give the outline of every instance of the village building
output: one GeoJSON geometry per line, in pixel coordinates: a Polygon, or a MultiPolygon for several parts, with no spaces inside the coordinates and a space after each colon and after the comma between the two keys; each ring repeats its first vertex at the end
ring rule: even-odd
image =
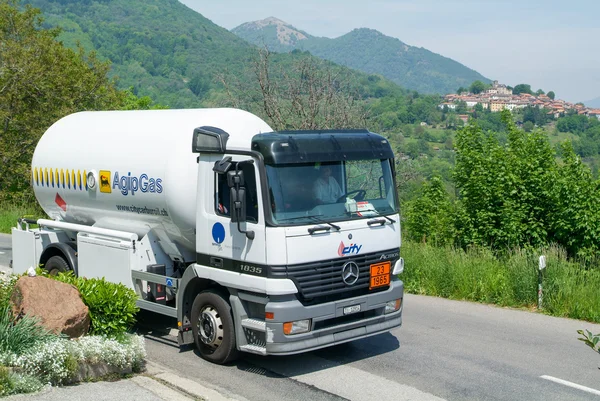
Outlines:
{"type": "Polygon", "coordinates": [[[460,94],[448,94],[444,96],[444,102],[437,106],[441,109],[448,108],[446,109],[455,110],[460,102],[464,102],[469,110],[480,104],[484,109],[488,109],[493,112],[498,112],[505,109],[510,110],[521,109],[530,106],[548,110],[547,114],[557,118],[565,114],[570,110],[576,110],[578,114],[583,114],[599,118],[600,120],[600,109],[591,109],[580,103],[575,104],[559,99],[552,99],[545,94],[535,95],[527,93],[513,94],[512,89],[505,85],[495,80],[490,88],[483,92],[478,94],[463,92],[460,94]]]}

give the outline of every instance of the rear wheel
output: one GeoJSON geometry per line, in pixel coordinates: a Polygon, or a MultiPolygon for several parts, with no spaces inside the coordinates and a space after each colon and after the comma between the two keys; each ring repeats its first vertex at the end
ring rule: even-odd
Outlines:
{"type": "Polygon", "coordinates": [[[202,357],[211,362],[219,364],[224,364],[237,358],[238,354],[236,347],[235,332],[234,324],[230,306],[221,295],[212,290],[208,290],[202,292],[197,295],[193,303],[191,312],[192,330],[195,343],[202,357]]]}
{"type": "Polygon", "coordinates": [[[51,257],[50,257],[44,266],[44,269],[47,270],[50,275],[56,275],[61,272],[65,272],[70,270],[70,267],[67,261],[61,256],[56,255],[51,257]]]}

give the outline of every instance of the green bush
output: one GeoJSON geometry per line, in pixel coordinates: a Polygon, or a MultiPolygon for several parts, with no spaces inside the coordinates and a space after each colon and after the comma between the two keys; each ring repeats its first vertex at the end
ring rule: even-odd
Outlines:
{"type": "Polygon", "coordinates": [[[82,297],[84,304],[88,306],[91,320],[90,334],[103,335],[114,337],[124,333],[132,328],[136,320],[135,316],[139,309],[136,304],[138,297],[136,293],[123,285],[106,281],[104,278],[100,279],[94,278],[89,279],[76,277],[71,271],[66,273],[61,273],[56,276],[47,276],[62,282],[73,284],[79,291],[82,297]]]}

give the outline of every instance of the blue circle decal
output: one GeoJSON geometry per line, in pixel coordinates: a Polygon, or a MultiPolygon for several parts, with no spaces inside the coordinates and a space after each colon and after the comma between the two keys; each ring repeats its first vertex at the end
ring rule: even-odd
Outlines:
{"type": "Polygon", "coordinates": [[[218,222],[213,225],[212,230],[212,236],[215,243],[220,244],[224,241],[225,235],[225,229],[223,225],[218,222]]]}

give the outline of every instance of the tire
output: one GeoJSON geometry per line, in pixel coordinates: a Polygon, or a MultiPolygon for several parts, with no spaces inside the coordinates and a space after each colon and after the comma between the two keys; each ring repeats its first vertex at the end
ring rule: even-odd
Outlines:
{"type": "Polygon", "coordinates": [[[56,275],[61,272],[65,272],[71,270],[71,269],[67,261],[61,256],[56,255],[51,257],[50,257],[44,266],[44,269],[47,270],[50,275],[56,275]]]}
{"type": "Polygon", "coordinates": [[[198,294],[193,303],[191,311],[192,330],[195,344],[202,358],[208,361],[218,364],[224,364],[237,358],[238,354],[236,347],[235,332],[235,328],[230,306],[221,295],[212,290],[207,290],[198,294]]]}

